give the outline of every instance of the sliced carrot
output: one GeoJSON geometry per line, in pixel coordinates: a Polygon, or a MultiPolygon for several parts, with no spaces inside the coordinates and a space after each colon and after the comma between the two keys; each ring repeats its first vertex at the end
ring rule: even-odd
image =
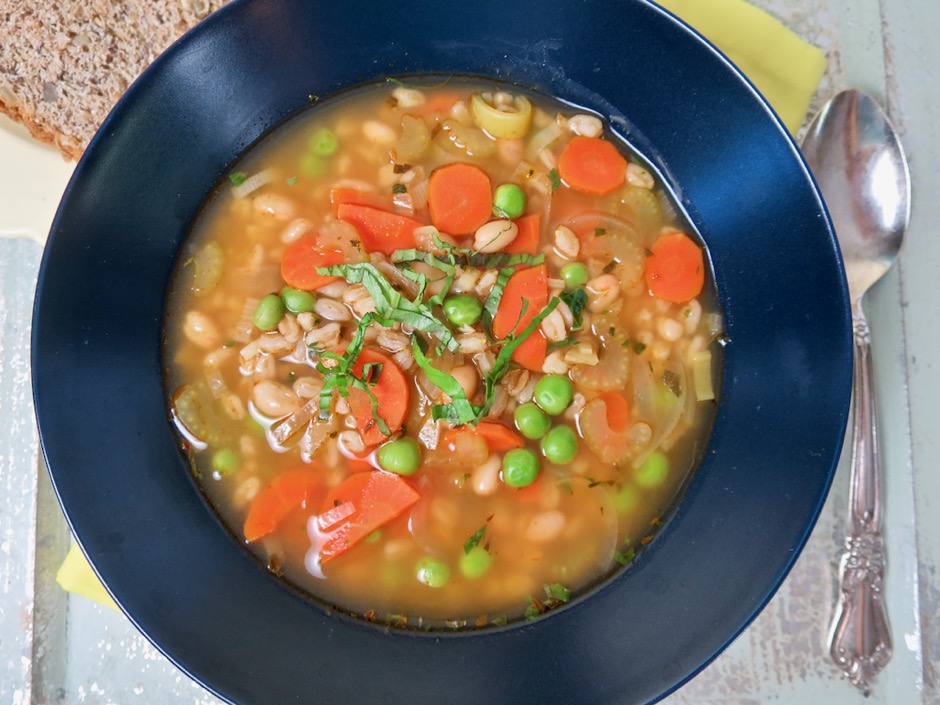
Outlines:
{"type": "Polygon", "coordinates": [[[369,206],[350,203],[342,203],[335,209],[338,218],[355,226],[360,235],[363,247],[369,252],[377,252],[391,255],[395,250],[415,248],[414,229],[423,226],[420,222],[405,216],[369,206]]]}
{"type": "MultiPolygon", "coordinates": [[[[505,287],[493,321],[493,334],[498,339],[503,339],[511,332],[520,333],[548,303],[547,268],[543,265],[521,269],[511,276],[505,287]]],[[[541,371],[547,352],[547,340],[540,330],[536,330],[514,350],[512,360],[532,371],[541,371]]]]}
{"type": "Polygon", "coordinates": [[[391,194],[382,194],[350,188],[332,188],[329,193],[330,201],[333,207],[333,211],[334,217],[340,217],[338,213],[340,205],[347,204],[362,205],[389,211],[393,209],[393,200],[391,194]]]}
{"type": "Polygon", "coordinates": [[[442,232],[452,235],[466,235],[472,233],[490,218],[492,207],[492,189],[489,177],[482,169],[467,163],[452,163],[434,170],[429,177],[427,194],[429,211],[432,223],[442,232]]]}
{"type": "Polygon", "coordinates": [[[337,280],[338,277],[320,275],[317,271],[318,267],[330,266],[342,263],[345,259],[344,253],[338,248],[321,246],[318,234],[310,234],[302,237],[285,249],[281,262],[281,276],[288,285],[297,289],[310,290],[319,288],[337,280]]]}
{"type": "Polygon", "coordinates": [[[571,188],[588,193],[599,194],[609,193],[624,183],[627,164],[626,160],[612,143],[601,138],[578,136],[572,138],[559,155],[557,165],[558,174],[571,188]]]}
{"type": "Polygon", "coordinates": [[[388,523],[403,513],[420,499],[420,495],[400,476],[379,470],[366,473],[356,473],[347,478],[327,494],[322,513],[318,517],[318,525],[322,516],[326,526],[333,522],[334,528],[327,533],[327,539],[320,551],[321,564],[325,564],[354,546],[374,531],[388,523]],[[346,503],[352,503],[352,512],[346,517],[336,522],[336,517],[349,511],[346,503]],[[335,515],[323,517],[331,512],[335,515]],[[338,507],[344,507],[337,512],[338,507]]]}
{"type": "Polygon", "coordinates": [[[518,448],[522,448],[525,444],[523,438],[508,427],[498,422],[480,422],[476,427],[475,431],[486,440],[488,446],[491,451],[502,452],[518,448]]]}
{"type": "Polygon", "coordinates": [[[699,295],[704,287],[704,257],[702,249],[689,237],[681,232],[675,231],[659,236],[651,248],[651,254],[646,258],[644,274],[649,291],[656,297],[675,303],[685,303],[699,295]]]}
{"type": "Polygon", "coordinates": [[[610,430],[618,434],[628,431],[630,416],[630,411],[628,403],[622,394],[612,391],[601,394],[600,398],[605,402],[607,423],[610,430]]]}
{"type": "Polygon", "coordinates": [[[294,510],[306,507],[312,508],[322,493],[323,483],[317,468],[311,467],[304,467],[281,473],[259,491],[252,501],[243,527],[243,531],[246,541],[253,542],[274,532],[282,521],[294,510]]]}
{"type": "MultiPolygon", "coordinates": [[[[410,393],[407,378],[399,366],[389,357],[375,350],[363,349],[358,356],[352,372],[358,377],[362,379],[364,364],[382,364],[377,380],[369,388],[377,399],[379,416],[384,420],[393,435],[401,428],[408,408],[410,393]]],[[[364,443],[368,446],[376,445],[387,439],[372,416],[372,405],[368,394],[362,390],[350,389],[349,406],[358,423],[358,427],[364,443]]]]}
{"type": "Polygon", "coordinates": [[[518,227],[518,233],[516,238],[510,244],[503,248],[503,252],[514,254],[524,254],[537,255],[540,241],[540,216],[536,214],[520,217],[514,221],[518,227]]]}
{"type": "Polygon", "coordinates": [[[480,422],[475,428],[470,426],[461,426],[445,431],[440,440],[439,447],[457,449],[457,438],[462,434],[471,434],[481,437],[486,443],[490,452],[503,452],[525,446],[524,439],[504,424],[496,422],[480,422]]]}

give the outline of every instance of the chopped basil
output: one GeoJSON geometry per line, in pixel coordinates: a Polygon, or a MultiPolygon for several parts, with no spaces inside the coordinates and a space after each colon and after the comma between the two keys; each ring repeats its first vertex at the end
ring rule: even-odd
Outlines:
{"type": "Polygon", "coordinates": [[[557,190],[561,185],[561,180],[557,170],[553,168],[548,173],[549,178],[551,183],[551,187],[553,191],[557,190]]]}
{"type": "Polygon", "coordinates": [[[575,344],[579,341],[574,337],[570,336],[560,341],[552,341],[548,343],[548,351],[550,352],[567,347],[575,344]]]}
{"type": "Polygon", "coordinates": [[[607,235],[607,233],[606,229],[600,227],[596,227],[594,230],[594,235],[597,237],[602,237],[606,235],[607,235]]]}
{"type": "Polygon", "coordinates": [[[646,349],[646,344],[636,339],[633,344],[633,349],[634,353],[638,355],[643,353],[646,349]]]}
{"type": "Polygon", "coordinates": [[[636,554],[635,549],[631,546],[628,547],[625,547],[623,551],[615,550],[614,555],[614,560],[620,564],[626,566],[634,560],[636,554]]]}
{"type": "Polygon", "coordinates": [[[375,304],[378,316],[410,326],[435,338],[453,353],[459,351],[459,345],[448,327],[436,317],[430,307],[419,300],[411,301],[398,292],[375,266],[369,263],[355,263],[316,268],[320,275],[343,277],[351,283],[361,283],[367,289],[375,304]]]}
{"type": "Polygon", "coordinates": [[[231,184],[235,187],[241,186],[243,184],[247,181],[248,177],[244,172],[236,171],[229,174],[228,177],[231,184]]]}
{"type": "Polygon", "coordinates": [[[392,186],[392,193],[396,194],[407,193],[407,187],[405,184],[397,183],[392,186]]]}
{"type": "Polygon", "coordinates": [[[571,595],[571,590],[560,583],[556,582],[551,584],[545,584],[544,588],[546,595],[549,599],[554,599],[564,603],[570,601],[571,595]]]}
{"type": "Polygon", "coordinates": [[[487,530],[487,524],[484,524],[464,543],[463,548],[465,554],[469,554],[472,550],[480,544],[487,530]]]}
{"type": "Polygon", "coordinates": [[[582,288],[576,289],[565,289],[559,295],[561,299],[569,308],[572,314],[573,320],[573,329],[579,329],[582,324],[582,312],[588,302],[587,292],[582,288]]]}
{"type": "Polygon", "coordinates": [[[288,186],[292,186],[296,184],[298,180],[296,176],[293,176],[286,179],[286,183],[288,186]]]}

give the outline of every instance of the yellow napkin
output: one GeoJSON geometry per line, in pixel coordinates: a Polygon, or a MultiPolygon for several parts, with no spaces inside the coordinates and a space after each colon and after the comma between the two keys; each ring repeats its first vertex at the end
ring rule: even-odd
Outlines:
{"type": "Polygon", "coordinates": [[[746,75],[772,106],[790,131],[795,134],[804,120],[813,96],[826,68],[826,57],[820,49],[804,41],[774,18],[743,0],[655,0],[664,8],[678,16],[702,34],[729,58],[746,75]]]}
{"type": "MultiPolygon", "coordinates": [[[[792,133],[796,133],[804,119],[810,103],[826,67],[826,58],[821,50],[805,42],[777,20],[742,0],[658,0],[659,4],[687,22],[725,53],[749,78],[770,103],[792,133]]],[[[55,578],[65,590],[90,598],[117,610],[116,604],[102,586],[78,546],[74,544],[55,578]]]]}
{"type": "Polygon", "coordinates": [[[56,582],[66,591],[86,597],[117,610],[119,609],[114,601],[102,585],[78,545],[73,541],[68,553],[56,575],[56,582]]]}

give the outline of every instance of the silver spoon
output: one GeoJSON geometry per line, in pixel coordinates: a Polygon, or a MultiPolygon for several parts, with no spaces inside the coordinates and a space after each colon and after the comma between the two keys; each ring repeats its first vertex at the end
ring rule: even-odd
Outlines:
{"type": "Polygon", "coordinates": [[[852,90],[840,93],[827,103],[813,121],[802,143],[802,151],[813,172],[830,213],[844,259],[852,307],[854,336],[853,431],[850,494],[851,532],[847,539],[841,565],[840,592],[830,636],[830,655],[847,677],[867,694],[874,676],[891,660],[892,644],[883,595],[884,555],[882,532],[881,476],[869,328],[860,302],[869,287],[884,275],[898,255],[910,215],[910,177],[906,158],[895,130],[878,104],[866,94],[852,90]]]}

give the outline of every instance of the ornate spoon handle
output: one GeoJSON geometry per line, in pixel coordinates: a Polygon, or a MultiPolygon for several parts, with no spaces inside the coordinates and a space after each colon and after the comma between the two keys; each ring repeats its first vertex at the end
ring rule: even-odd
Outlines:
{"type": "Polygon", "coordinates": [[[853,310],[854,340],[854,400],[852,457],[850,489],[851,533],[846,539],[846,549],[841,562],[840,591],[830,639],[830,655],[852,682],[867,693],[874,676],[890,661],[892,645],[882,591],[884,572],[884,551],[881,530],[881,476],[869,328],[859,303],[853,310]]]}

